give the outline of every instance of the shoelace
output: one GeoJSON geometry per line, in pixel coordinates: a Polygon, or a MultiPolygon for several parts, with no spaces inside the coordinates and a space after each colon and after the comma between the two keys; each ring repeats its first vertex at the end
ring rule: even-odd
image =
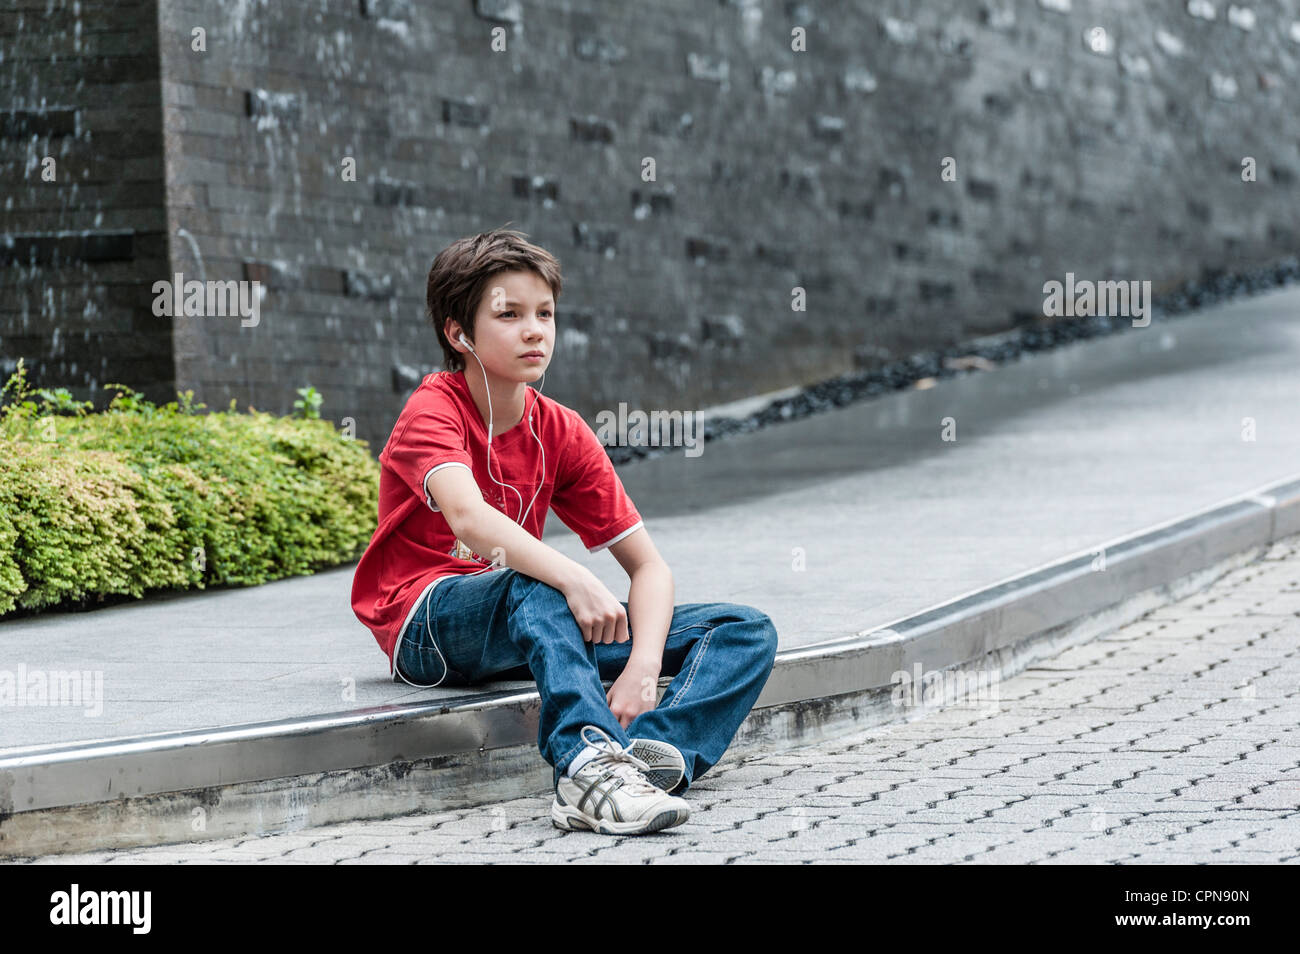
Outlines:
{"type": "Polygon", "coordinates": [[[608,767],[611,773],[624,780],[624,789],[634,792],[651,793],[659,790],[640,773],[650,770],[650,766],[630,753],[597,726],[585,726],[582,731],[583,739],[596,748],[601,748],[601,744],[595,740],[587,738],[586,732],[589,728],[602,735],[605,748],[592,759],[590,764],[600,764],[608,767]]]}

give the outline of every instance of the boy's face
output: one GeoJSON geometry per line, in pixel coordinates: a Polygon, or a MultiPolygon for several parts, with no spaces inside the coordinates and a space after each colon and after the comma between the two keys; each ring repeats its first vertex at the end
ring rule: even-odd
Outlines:
{"type": "MultiPolygon", "coordinates": [[[[475,316],[474,350],[487,374],[502,379],[520,382],[532,382],[540,379],[551,360],[555,338],[554,302],[550,286],[533,271],[506,271],[493,276],[489,281],[475,316]],[[541,352],[541,359],[525,357],[529,352],[541,352]]],[[[477,364],[472,355],[465,351],[467,365],[477,364]]]]}

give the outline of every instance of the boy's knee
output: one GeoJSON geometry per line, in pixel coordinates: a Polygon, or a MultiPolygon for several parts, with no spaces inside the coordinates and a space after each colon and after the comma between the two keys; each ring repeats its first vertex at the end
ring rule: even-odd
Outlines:
{"type": "Polygon", "coordinates": [[[778,647],[778,633],[770,616],[755,607],[743,604],[731,604],[730,611],[743,620],[751,624],[748,629],[757,651],[769,667],[774,663],[778,647]]]}
{"type": "Polygon", "coordinates": [[[769,669],[773,666],[778,649],[779,636],[775,626],[768,614],[761,614],[760,622],[763,623],[761,646],[766,665],[769,669]]]}

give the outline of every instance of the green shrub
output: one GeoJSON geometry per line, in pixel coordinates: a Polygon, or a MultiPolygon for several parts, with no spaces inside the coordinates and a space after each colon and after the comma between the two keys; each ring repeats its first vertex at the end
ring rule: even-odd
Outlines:
{"type": "Polygon", "coordinates": [[[22,364],[3,390],[10,401],[0,411],[0,614],[117,594],[139,597],[151,590],[229,585],[253,585],[348,562],[360,556],[375,528],[379,469],[364,442],[345,438],[327,419],[278,417],[260,412],[199,413],[191,391],[159,408],[122,384],[107,411],[92,415],[65,393],[49,392],[41,407],[31,400],[22,364]]]}
{"type": "Polygon", "coordinates": [[[292,403],[297,415],[307,419],[319,419],[319,409],[324,399],[312,385],[296,390],[300,397],[292,403]]]}

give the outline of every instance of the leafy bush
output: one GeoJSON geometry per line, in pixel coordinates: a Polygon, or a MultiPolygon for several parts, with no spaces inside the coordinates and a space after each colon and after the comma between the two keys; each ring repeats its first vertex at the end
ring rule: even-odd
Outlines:
{"type": "Polygon", "coordinates": [[[328,420],[284,418],[250,410],[200,414],[190,391],[159,408],[122,384],[106,412],[95,414],[63,392],[44,392],[41,406],[32,401],[22,363],[1,392],[9,399],[0,414],[0,616],[17,608],[33,609],[112,594],[139,596],[156,589],[257,584],[351,561],[361,554],[375,529],[379,469],[364,442],[345,438],[328,420]]]}
{"type": "Polygon", "coordinates": [[[324,399],[312,385],[296,390],[301,397],[293,402],[294,411],[298,416],[309,419],[319,419],[319,409],[324,399]]]}

